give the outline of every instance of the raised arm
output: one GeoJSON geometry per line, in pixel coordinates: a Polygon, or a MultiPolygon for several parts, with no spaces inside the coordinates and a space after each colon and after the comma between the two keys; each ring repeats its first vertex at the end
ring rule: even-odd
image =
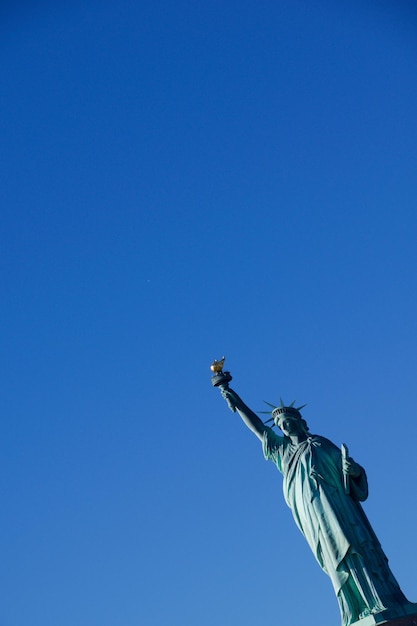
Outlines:
{"type": "Polygon", "coordinates": [[[263,439],[263,435],[267,428],[259,417],[248,407],[234,390],[225,387],[221,387],[221,391],[223,398],[227,400],[229,408],[233,411],[236,411],[240,416],[242,420],[251,431],[261,440],[263,439]]]}

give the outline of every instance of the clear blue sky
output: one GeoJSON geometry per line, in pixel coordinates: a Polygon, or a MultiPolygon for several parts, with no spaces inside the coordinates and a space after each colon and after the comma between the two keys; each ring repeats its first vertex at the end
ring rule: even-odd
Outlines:
{"type": "Polygon", "coordinates": [[[234,385],[254,410],[264,410],[263,400],[308,402],[304,415],[313,431],[349,445],[352,456],[366,467],[372,493],[365,507],[406,595],[416,601],[417,440],[417,8],[413,0],[135,1],[86,0],[69,2],[3,2],[0,10],[2,355],[2,418],[1,626],[252,626],[260,624],[339,626],[339,613],[330,582],[318,567],[283,500],[280,473],[263,459],[259,443],[229,410],[210,382],[209,363],[225,353],[234,385]]]}

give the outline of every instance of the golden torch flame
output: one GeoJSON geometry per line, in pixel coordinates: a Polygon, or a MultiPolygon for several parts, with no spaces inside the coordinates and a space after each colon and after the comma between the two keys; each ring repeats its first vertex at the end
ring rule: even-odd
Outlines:
{"type": "Polygon", "coordinates": [[[215,373],[219,373],[222,372],[225,360],[225,359],[224,355],[221,360],[214,360],[211,366],[210,367],[211,371],[215,373]]]}

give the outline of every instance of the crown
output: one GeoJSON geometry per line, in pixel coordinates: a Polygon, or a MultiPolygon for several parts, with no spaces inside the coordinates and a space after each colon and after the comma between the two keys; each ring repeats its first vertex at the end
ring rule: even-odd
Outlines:
{"type": "Polygon", "coordinates": [[[265,424],[272,422],[278,421],[280,417],[288,416],[297,419],[302,419],[300,411],[306,406],[305,404],[299,407],[294,407],[295,401],[292,402],[289,406],[285,406],[283,401],[280,397],[280,406],[277,406],[265,401],[264,402],[269,405],[273,411],[263,412],[272,415],[270,419],[265,421],[265,424]]]}
{"type": "Polygon", "coordinates": [[[281,416],[286,416],[290,417],[301,418],[301,414],[299,410],[296,408],[289,406],[290,407],[283,406],[279,406],[281,407],[276,407],[272,412],[272,417],[274,421],[280,417],[281,416]]]}

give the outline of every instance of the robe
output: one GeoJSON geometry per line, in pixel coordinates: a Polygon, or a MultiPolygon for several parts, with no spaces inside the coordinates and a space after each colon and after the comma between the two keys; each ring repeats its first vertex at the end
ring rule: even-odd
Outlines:
{"type": "Polygon", "coordinates": [[[274,462],[283,476],[283,490],[285,499],[292,512],[295,521],[308,543],[322,569],[331,579],[339,604],[343,626],[347,626],[367,615],[378,613],[388,609],[398,610],[408,603],[388,565],[388,561],[360,503],[368,497],[367,479],[364,469],[360,467],[360,475],[356,478],[350,477],[350,495],[344,491],[341,452],[333,443],[323,437],[312,435],[299,444],[293,444],[288,436],[280,437],[269,427],[263,436],[263,449],[265,458],[274,462]]]}

